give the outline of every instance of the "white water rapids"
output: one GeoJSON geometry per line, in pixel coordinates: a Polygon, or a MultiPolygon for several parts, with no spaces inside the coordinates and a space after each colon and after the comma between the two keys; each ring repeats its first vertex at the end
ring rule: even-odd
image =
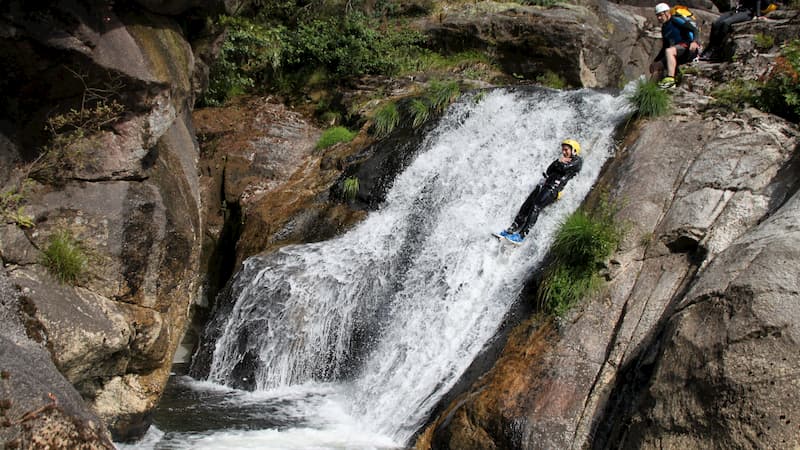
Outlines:
{"type": "Polygon", "coordinates": [[[285,247],[273,255],[249,258],[236,280],[236,302],[214,351],[209,382],[186,381],[196,390],[223,391],[225,402],[262,406],[273,414],[295,418],[272,428],[184,433],[167,438],[164,432],[155,430],[147,437],[155,448],[367,449],[372,448],[403,448],[435,407],[493,336],[521,290],[525,280],[545,255],[558,224],[574,211],[591,188],[613,148],[613,130],[629,112],[626,98],[592,91],[508,90],[501,89],[464,97],[450,108],[438,127],[426,137],[417,156],[394,183],[383,206],[346,234],[330,241],[285,247]],[[583,171],[569,183],[561,200],[544,210],[523,246],[516,248],[504,247],[489,234],[507,227],[521,204],[549,164],[560,155],[560,142],[569,137],[582,143],[583,171]],[[257,358],[254,393],[227,388],[245,352],[257,358]]]}

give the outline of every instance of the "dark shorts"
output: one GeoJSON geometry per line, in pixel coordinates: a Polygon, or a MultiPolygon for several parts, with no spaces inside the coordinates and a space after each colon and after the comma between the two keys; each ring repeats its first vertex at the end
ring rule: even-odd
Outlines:
{"type": "Polygon", "coordinates": [[[681,45],[676,45],[675,47],[677,51],[677,64],[685,64],[692,61],[697,56],[697,52],[691,51],[688,48],[681,45]]]}
{"type": "MultiPolygon", "coordinates": [[[[677,65],[689,63],[697,56],[697,51],[690,51],[688,48],[681,45],[675,45],[676,52],[677,65]]],[[[664,50],[662,49],[657,56],[654,62],[660,63],[666,68],[666,63],[664,60],[664,50]]]]}

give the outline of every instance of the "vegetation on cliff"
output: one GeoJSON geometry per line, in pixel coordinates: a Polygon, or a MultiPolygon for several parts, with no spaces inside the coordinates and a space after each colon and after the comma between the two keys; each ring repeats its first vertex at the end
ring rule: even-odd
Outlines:
{"type": "MultiPolygon", "coordinates": [[[[366,98],[343,103],[342,91],[353,92],[363,77],[387,77],[399,80],[413,81],[422,77],[421,87],[412,87],[406,94],[418,91],[427,107],[416,102],[408,112],[416,126],[444,108],[437,94],[446,93],[445,107],[454,99],[452,85],[458,86],[455,80],[488,80],[499,74],[487,54],[475,51],[445,53],[429,48],[426,36],[411,24],[417,16],[434,14],[432,2],[419,2],[401,5],[385,2],[316,2],[300,5],[293,1],[262,1],[236,16],[221,16],[216,24],[226,30],[219,55],[211,69],[209,87],[199,101],[200,106],[219,105],[238,95],[271,93],[280,95],[290,103],[313,103],[315,114],[327,123],[359,128],[370,118],[377,120],[376,114],[384,107],[383,99],[397,95],[379,87],[366,98]]],[[[373,126],[373,132],[380,136],[394,129],[390,121],[373,126]]]]}
{"type": "Polygon", "coordinates": [[[615,222],[614,216],[619,208],[603,200],[593,210],[579,209],[567,218],[558,231],[551,249],[553,263],[547,268],[538,293],[539,308],[544,311],[559,316],[564,314],[581,299],[599,287],[601,280],[599,269],[603,266],[605,261],[616,249],[624,232],[624,228],[615,222]]]}

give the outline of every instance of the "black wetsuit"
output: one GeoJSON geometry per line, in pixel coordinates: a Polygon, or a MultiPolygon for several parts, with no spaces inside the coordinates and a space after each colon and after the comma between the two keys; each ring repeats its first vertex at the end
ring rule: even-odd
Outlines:
{"type": "Polygon", "coordinates": [[[507,231],[511,233],[518,233],[523,237],[527,234],[529,230],[536,222],[541,209],[555,201],[558,197],[558,193],[562,191],[568,181],[576,175],[582,169],[582,159],[577,155],[572,157],[570,162],[564,163],[559,159],[550,164],[546,171],[544,180],[538,184],[525,201],[516,216],[511,226],[507,231]]]}
{"type": "Polygon", "coordinates": [[[713,59],[721,55],[714,54],[719,51],[726,37],[730,32],[733,24],[747,21],[752,19],[761,15],[761,0],[742,0],[736,8],[720,15],[712,24],[707,48],[704,52],[704,56],[713,59]]]}

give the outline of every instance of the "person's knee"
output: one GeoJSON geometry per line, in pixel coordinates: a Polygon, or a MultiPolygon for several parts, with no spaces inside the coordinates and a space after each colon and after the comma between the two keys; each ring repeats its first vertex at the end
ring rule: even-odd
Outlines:
{"type": "Polygon", "coordinates": [[[674,47],[670,47],[665,50],[665,54],[670,57],[674,57],[673,58],[677,56],[677,49],[674,47]]]}

